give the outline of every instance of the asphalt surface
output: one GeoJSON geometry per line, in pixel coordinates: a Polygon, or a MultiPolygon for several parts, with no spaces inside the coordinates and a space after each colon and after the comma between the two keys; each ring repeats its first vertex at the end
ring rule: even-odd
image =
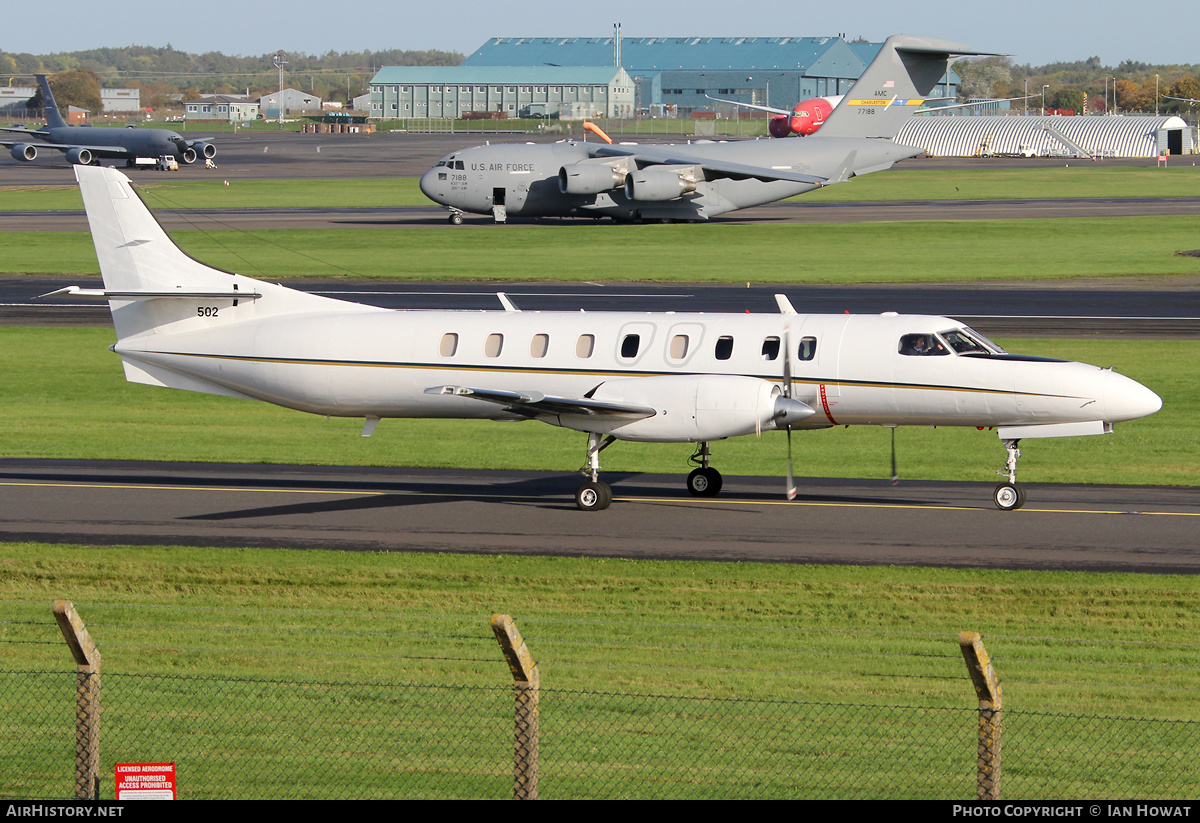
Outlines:
{"type": "Polygon", "coordinates": [[[991,506],[991,484],[802,479],[799,499],[785,502],[782,479],[729,477],[720,498],[701,501],[686,494],[681,476],[605,474],[616,498],[608,511],[583,513],[573,503],[577,475],[526,472],[17,460],[0,460],[0,540],[78,543],[243,546],[360,551],[425,551],[762,562],[969,567],[1173,573],[1200,573],[1195,536],[1200,516],[1200,497],[1194,489],[1030,484],[1026,508],[1004,513],[991,506]]]}

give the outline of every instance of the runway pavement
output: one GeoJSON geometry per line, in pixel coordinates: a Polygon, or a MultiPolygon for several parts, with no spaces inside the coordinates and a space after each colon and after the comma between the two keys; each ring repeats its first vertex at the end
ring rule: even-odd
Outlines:
{"type": "Polygon", "coordinates": [[[268,547],[360,551],[427,551],[761,562],[928,565],[933,566],[1181,573],[1200,572],[1200,558],[1194,550],[1200,499],[1195,489],[1030,484],[1026,508],[1010,513],[993,508],[988,483],[802,479],[799,500],[785,502],[780,478],[727,478],[721,497],[703,501],[688,496],[680,476],[608,474],[616,500],[606,512],[577,511],[572,495],[579,477],[566,473],[22,460],[0,460],[0,539],[96,545],[135,544],[268,547]]]}

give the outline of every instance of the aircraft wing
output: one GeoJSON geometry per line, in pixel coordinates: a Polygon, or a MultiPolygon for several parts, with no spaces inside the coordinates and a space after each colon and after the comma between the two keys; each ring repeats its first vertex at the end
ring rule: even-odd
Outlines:
{"type": "MultiPolygon", "coordinates": [[[[40,150],[53,150],[63,152],[73,149],[84,149],[97,156],[106,156],[118,153],[122,156],[125,152],[124,147],[104,146],[97,146],[75,143],[53,143],[36,140],[23,139],[19,140],[9,139],[0,140],[0,146],[9,147],[17,145],[28,145],[40,150]]],[[[28,132],[21,129],[0,128],[0,131],[23,133],[28,134],[32,137],[44,138],[44,135],[32,131],[28,132]]]]}
{"type": "Polygon", "coordinates": [[[739,101],[727,100],[713,97],[705,93],[705,97],[716,102],[768,113],[784,115],[790,115],[793,113],[791,110],[755,104],[746,103],[739,101]]]}
{"type": "Polygon", "coordinates": [[[693,165],[702,168],[708,180],[721,178],[744,179],[750,178],[766,181],[785,181],[814,184],[825,184],[829,178],[796,172],[789,168],[775,168],[735,163],[691,154],[675,146],[631,146],[588,144],[591,157],[630,157],[641,168],[658,165],[693,165]]]}
{"type": "Polygon", "coordinates": [[[425,390],[426,394],[448,394],[465,397],[469,397],[503,406],[509,411],[528,417],[554,416],[567,414],[589,416],[612,416],[634,420],[652,417],[657,413],[655,409],[641,405],[598,401],[586,397],[574,398],[551,397],[537,392],[514,392],[457,386],[437,386],[425,390]]]}

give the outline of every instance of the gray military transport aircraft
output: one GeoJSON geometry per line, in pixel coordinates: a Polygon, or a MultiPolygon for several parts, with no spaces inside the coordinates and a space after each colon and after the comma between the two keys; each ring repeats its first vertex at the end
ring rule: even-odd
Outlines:
{"type": "Polygon", "coordinates": [[[946,72],[950,56],[985,54],[958,43],[926,37],[895,35],[887,39],[879,53],[816,134],[803,140],[697,141],[682,145],[652,145],[593,143],[570,140],[550,144],[488,145],[460,150],[445,157],[423,175],[419,185],[426,196],[450,210],[450,223],[460,224],[465,213],[491,214],[498,223],[513,215],[541,217],[608,217],[620,220],[700,221],[731,211],[772,202],[893,166],[895,162],[920,154],[922,149],[895,144],[892,139],[904,122],[918,110],[946,72]]]}
{"type": "Polygon", "coordinates": [[[181,163],[190,164],[201,158],[210,159],[216,155],[216,146],[204,140],[186,140],[176,132],[164,129],[118,128],[68,125],[59,112],[45,75],[36,75],[43,97],[47,126],[36,130],[13,127],[0,127],[0,131],[22,134],[19,140],[0,140],[0,146],[9,147],[13,158],[22,161],[31,161],[37,158],[39,151],[56,151],[65,153],[67,161],[73,165],[98,164],[101,159],[125,159],[127,167],[134,167],[138,160],[171,156],[181,163]]]}

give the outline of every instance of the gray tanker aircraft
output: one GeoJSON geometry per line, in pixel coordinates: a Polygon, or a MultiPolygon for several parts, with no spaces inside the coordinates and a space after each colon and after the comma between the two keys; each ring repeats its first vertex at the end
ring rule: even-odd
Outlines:
{"type": "Polygon", "coordinates": [[[710,465],[710,443],[732,437],[786,430],[788,455],[787,497],[796,493],[791,460],[791,431],[853,425],[995,427],[1008,456],[993,502],[1006,511],[1024,503],[1026,491],[1015,482],[1020,439],[1109,434],[1114,424],[1153,414],[1162,402],[1150,389],[1107,368],[1009,353],[954,319],[939,316],[799,314],[781,294],[776,314],[522,311],[501,294],[499,311],[390,310],[317,295],[211,268],[177,248],[118,169],[75,167],[103,279],[103,289],[65,288],[53,294],[108,300],[116,331],[115,351],[130,382],[263,401],[314,414],[364,419],[363,436],[371,436],[381,418],[444,418],[537,421],[587,434],[587,450],[575,502],[582,511],[604,510],[612,501],[612,489],[600,479],[599,453],[617,441],[697,444],[687,488],[694,496],[714,496],[722,487],[721,474],[710,465]]]}
{"type": "Polygon", "coordinates": [[[47,126],[36,130],[13,127],[0,127],[0,131],[22,134],[19,140],[0,140],[0,146],[9,147],[13,158],[22,161],[33,161],[42,150],[64,152],[68,162],[74,165],[89,165],[98,163],[102,159],[126,159],[126,166],[135,166],[137,160],[173,156],[181,163],[190,164],[199,159],[212,159],[216,154],[216,146],[204,140],[186,140],[176,132],[164,129],[118,128],[68,125],[59,112],[45,75],[36,75],[43,96],[47,126]]]}
{"type": "Polygon", "coordinates": [[[895,35],[887,39],[879,53],[815,135],[801,140],[699,141],[681,145],[641,145],[564,141],[551,144],[488,145],[460,150],[443,158],[422,177],[419,185],[426,196],[450,210],[450,223],[461,223],[464,213],[492,214],[498,223],[510,215],[542,217],[609,217],[620,220],[702,221],[723,213],[776,201],[872,172],[888,169],[896,162],[922,153],[922,149],[895,144],[891,138],[918,109],[946,72],[951,55],[983,54],[958,43],[926,37],[895,35]]]}

